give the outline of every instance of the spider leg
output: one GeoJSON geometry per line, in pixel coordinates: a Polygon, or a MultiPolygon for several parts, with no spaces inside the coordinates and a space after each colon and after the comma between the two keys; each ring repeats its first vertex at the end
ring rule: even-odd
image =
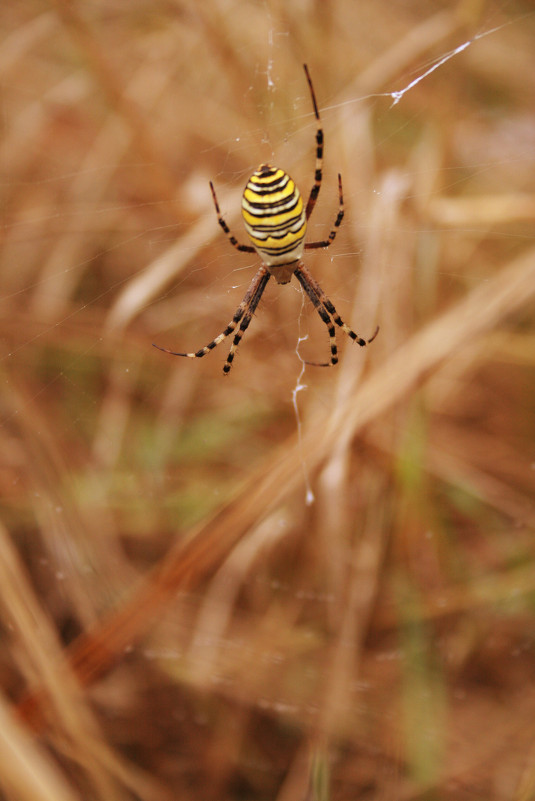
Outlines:
{"type": "Polygon", "coordinates": [[[344,215],[344,205],[341,174],[338,174],[339,204],[339,209],[333,228],[328,236],[327,240],[309,243],[305,243],[305,249],[325,248],[330,246],[336,237],[338,229],[342,222],[344,215]]]}
{"type": "MultiPolygon", "coordinates": [[[[304,276],[306,281],[311,284],[320,300],[336,324],[352,339],[358,343],[361,347],[366,345],[367,341],[362,338],[357,334],[341,319],[334,306],[319,284],[312,276],[303,263],[300,263],[296,271],[300,270],[304,276]]],[[[376,331],[371,339],[375,338],[377,332],[376,331]]]]}
{"type": "Polygon", "coordinates": [[[255,252],[255,248],[251,246],[240,244],[231,232],[226,222],[221,214],[214,187],[212,182],[210,180],[210,187],[219,225],[221,226],[231,245],[241,252],[255,252]]]}
{"type": "Polygon", "coordinates": [[[228,374],[230,370],[238,347],[243,336],[249,325],[265,288],[271,276],[271,274],[266,267],[262,266],[255,277],[254,281],[256,285],[254,290],[251,294],[252,284],[247,294],[250,295],[246,308],[238,330],[233,339],[232,344],[223,369],[224,374],[228,374]]]}
{"type": "Polygon", "coordinates": [[[331,364],[335,364],[338,361],[337,356],[336,344],[334,341],[334,329],[332,321],[337,325],[352,339],[358,343],[361,347],[372,342],[377,335],[379,328],[377,327],[371,338],[366,341],[357,334],[341,319],[334,306],[321,287],[313,277],[302,262],[300,262],[294,272],[298,280],[328,328],[331,347],[331,364]],[[319,310],[323,308],[323,313],[319,310]]]}
{"type": "Polygon", "coordinates": [[[236,326],[241,322],[240,328],[234,338],[229,355],[223,369],[225,375],[229,372],[236,350],[243,335],[249,324],[270,276],[268,269],[262,265],[254,277],[242,301],[237,308],[232,320],[218,336],[207,345],[195,352],[186,353],[176,352],[153,343],[153,346],[162,351],[171,355],[192,358],[201,358],[216,347],[235,330],[236,326]]]}
{"type": "Polygon", "coordinates": [[[312,82],[309,73],[307,65],[305,63],[304,68],[311,96],[315,116],[317,124],[316,135],[316,161],[314,183],[309,195],[306,208],[306,219],[308,220],[313,210],[317,200],[321,186],[322,179],[324,138],[322,126],[312,82]]]}
{"type": "MultiPolygon", "coordinates": [[[[331,356],[330,365],[335,366],[338,361],[338,357],[335,330],[332,320],[326,308],[322,302],[316,288],[310,280],[310,276],[304,270],[300,263],[294,272],[303,289],[316,309],[321,319],[327,327],[329,336],[331,356]]],[[[314,363],[306,362],[315,366],[329,366],[329,363],[314,363]]]]}

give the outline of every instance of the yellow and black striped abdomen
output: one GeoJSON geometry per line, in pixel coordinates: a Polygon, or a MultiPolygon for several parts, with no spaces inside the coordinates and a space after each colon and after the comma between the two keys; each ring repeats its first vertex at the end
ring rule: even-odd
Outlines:
{"type": "Polygon", "coordinates": [[[300,192],[291,178],[284,170],[263,163],[251,176],[244,191],[242,199],[242,212],[247,232],[253,245],[267,266],[287,264],[299,260],[302,255],[306,230],[306,217],[300,192]]]}

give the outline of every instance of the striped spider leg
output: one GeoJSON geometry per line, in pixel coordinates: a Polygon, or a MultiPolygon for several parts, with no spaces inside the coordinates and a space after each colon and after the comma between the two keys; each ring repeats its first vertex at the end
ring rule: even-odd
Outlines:
{"type": "Polygon", "coordinates": [[[223,369],[225,375],[230,371],[235,354],[242,337],[248,327],[265,288],[271,276],[267,268],[263,264],[255,275],[249,287],[247,292],[227,327],[213,340],[207,345],[195,352],[187,353],[180,353],[155,345],[153,346],[170,355],[192,358],[201,358],[212,350],[234,331],[240,322],[239,328],[235,335],[223,369]]]}
{"type": "Polygon", "coordinates": [[[341,319],[334,306],[319,284],[313,277],[304,264],[300,262],[296,268],[294,274],[317,311],[321,319],[327,327],[329,336],[331,357],[329,362],[315,362],[305,361],[306,364],[313,366],[334,366],[338,361],[338,354],[334,323],[338,326],[355,342],[362,347],[373,342],[379,331],[378,326],[370,339],[365,340],[357,334],[341,319]]]}

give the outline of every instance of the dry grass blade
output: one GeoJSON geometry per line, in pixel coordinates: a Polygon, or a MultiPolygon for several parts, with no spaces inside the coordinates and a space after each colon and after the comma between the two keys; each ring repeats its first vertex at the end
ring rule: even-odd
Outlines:
{"type": "Polygon", "coordinates": [[[11,713],[9,706],[4,700],[0,698],[0,768],[3,786],[16,798],[22,801],[80,801],[81,796],[70,788],[68,783],[57,768],[53,766],[45,753],[33,740],[11,713]]]}

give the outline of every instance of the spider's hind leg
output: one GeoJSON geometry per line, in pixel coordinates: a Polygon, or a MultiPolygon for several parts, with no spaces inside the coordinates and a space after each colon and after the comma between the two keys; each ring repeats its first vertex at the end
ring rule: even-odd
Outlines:
{"type": "Polygon", "coordinates": [[[314,90],[307,65],[305,63],[304,68],[309,88],[316,120],[316,162],[314,178],[314,182],[309,195],[306,207],[306,219],[308,220],[311,215],[317,200],[321,186],[323,174],[323,160],[324,138],[323,130],[314,90]]]}
{"type": "Polygon", "coordinates": [[[210,188],[215,209],[219,224],[227,237],[231,245],[239,251],[252,253],[255,252],[255,248],[250,245],[242,245],[231,232],[226,222],[221,213],[214,186],[211,180],[210,182],[210,188]]]}
{"type": "Polygon", "coordinates": [[[338,230],[341,225],[345,213],[341,175],[339,173],[338,176],[339,207],[336,219],[329,235],[326,240],[305,243],[305,249],[316,249],[329,247],[335,240],[338,230]]]}

